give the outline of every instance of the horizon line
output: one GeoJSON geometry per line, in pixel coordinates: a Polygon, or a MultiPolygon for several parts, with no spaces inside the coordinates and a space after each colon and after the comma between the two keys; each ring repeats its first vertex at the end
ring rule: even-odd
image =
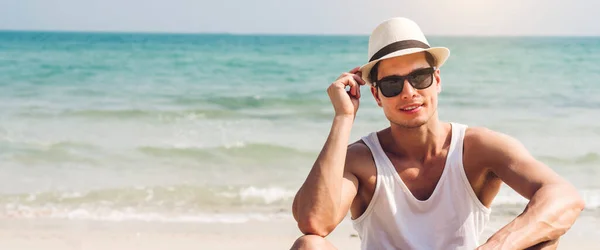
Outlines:
{"type": "MultiPolygon", "coordinates": [[[[109,34],[137,34],[160,35],[221,35],[244,36],[352,36],[367,37],[371,34],[365,33],[290,33],[280,32],[282,33],[268,32],[221,32],[199,31],[147,31],[139,30],[135,31],[121,30],[76,30],[44,29],[0,29],[0,32],[26,32],[49,33],[86,33],[109,34]]],[[[432,33],[430,34],[424,34],[428,37],[508,37],[600,37],[600,34],[436,34],[432,33]]]]}

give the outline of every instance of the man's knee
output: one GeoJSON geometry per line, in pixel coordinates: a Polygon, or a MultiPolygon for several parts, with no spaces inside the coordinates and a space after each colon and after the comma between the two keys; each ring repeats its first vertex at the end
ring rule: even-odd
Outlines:
{"type": "Polygon", "coordinates": [[[324,249],[333,249],[332,245],[326,240],[322,237],[315,235],[304,235],[297,239],[294,243],[291,249],[292,250],[303,250],[324,249]]]}

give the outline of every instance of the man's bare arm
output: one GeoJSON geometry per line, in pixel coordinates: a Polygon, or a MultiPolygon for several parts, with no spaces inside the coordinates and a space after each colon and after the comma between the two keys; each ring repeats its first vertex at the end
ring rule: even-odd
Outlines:
{"type": "Polygon", "coordinates": [[[567,232],[575,221],[584,207],[584,203],[574,186],[561,177],[546,165],[534,158],[520,142],[508,136],[490,130],[478,128],[471,128],[468,134],[471,142],[470,149],[477,156],[478,164],[489,167],[490,170],[504,182],[529,201],[524,211],[512,221],[489,238],[479,249],[524,249],[540,243],[554,241],[567,232]]]}
{"type": "Polygon", "coordinates": [[[360,75],[359,66],[347,72],[343,74],[328,87],[327,91],[335,111],[335,115],[329,135],[307,178],[299,190],[294,199],[292,211],[300,229],[304,234],[313,234],[321,236],[326,236],[335,228],[347,213],[352,202],[358,191],[358,178],[347,170],[346,166],[354,161],[347,156],[353,156],[347,152],[353,149],[348,147],[351,129],[359,106],[360,92],[360,86],[365,84],[360,75]],[[346,90],[347,86],[351,89],[346,90]]]}
{"type": "Polygon", "coordinates": [[[352,146],[347,146],[349,139],[350,129],[352,125],[352,118],[344,118],[336,117],[334,121],[329,137],[308,176],[296,195],[294,199],[292,211],[295,218],[302,233],[318,235],[323,237],[331,233],[348,212],[352,201],[358,192],[358,178],[346,170],[346,162],[351,164],[352,160],[352,146]]]}

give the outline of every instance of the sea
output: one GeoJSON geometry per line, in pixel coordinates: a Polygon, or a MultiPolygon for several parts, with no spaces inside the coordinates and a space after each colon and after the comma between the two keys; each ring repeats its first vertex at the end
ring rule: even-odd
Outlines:
{"type": "MultiPolygon", "coordinates": [[[[325,89],[341,74],[367,61],[368,36],[189,34],[106,33],[0,31],[0,218],[217,223],[233,223],[251,220],[273,220],[291,216],[291,205],[295,193],[304,180],[321,149],[331,127],[334,112],[325,89]]],[[[530,153],[576,186],[586,201],[586,212],[600,218],[600,37],[432,37],[428,39],[432,46],[446,46],[452,53],[441,70],[442,88],[439,98],[439,115],[442,120],[489,128],[510,135],[523,143],[530,153]]],[[[365,88],[352,132],[351,142],[371,132],[385,128],[390,123],[365,88]]],[[[528,201],[505,185],[492,205],[493,213],[509,215],[519,213],[528,201]]]]}

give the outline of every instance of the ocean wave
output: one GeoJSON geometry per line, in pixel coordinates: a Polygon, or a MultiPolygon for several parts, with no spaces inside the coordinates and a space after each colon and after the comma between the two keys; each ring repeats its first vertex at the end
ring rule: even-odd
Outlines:
{"type": "Polygon", "coordinates": [[[326,99],[302,98],[294,98],[272,97],[267,97],[253,96],[249,97],[245,96],[243,97],[226,97],[212,98],[207,100],[207,102],[216,105],[229,109],[235,110],[240,109],[254,108],[271,107],[308,107],[306,106],[314,107],[326,104],[328,103],[326,99]]]}
{"type": "Polygon", "coordinates": [[[171,110],[136,109],[84,109],[82,110],[73,110],[58,112],[46,112],[42,111],[30,112],[21,112],[19,116],[38,118],[46,118],[50,117],[54,118],[58,117],[65,118],[107,119],[128,119],[132,120],[141,119],[155,119],[161,121],[173,121],[194,119],[201,118],[218,118],[235,116],[237,113],[226,110],[210,109],[193,109],[171,110]]]}
{"type": "MultiPolygon", "coordinates": [[[[291,204],[296,191],[295,189],[272,186],[208,187],[187,186],[150,187],[137,187],[79,192],[54,192],[6,195],[0,195],[0,218],[53,218],[82,220],[125,221],[191,222],[212,223],[232,223],[245,222],[249,220],[269,220],[291,216],[291,204]]],[[[521,213],[528,201],[517,194],[501,194],[493,201],[492,208],[495,213],[502,215],[515,216],[521,213]]],[[[594,189],[581,191],[586,204],[585,213],[597,213],[600,209],[600,189],[594,189]]]]}
{"type": "MultiPolygon", "coordinates": [[[[503,215],[508,215],[515,216],[523,212],[523,210],[529,201],[522,196],[515,192],[504,192],[506,193],[499,194],[494,200],[492,204],[492,209],[503,215]]],[[[585,208],[584,213],[596,213],[600,212],[600,189],[584,189],[579,191],[585,203],[585,208]]]]}
{"type": "Polygon", "coordinates": [[[326,92],[322,91],[317,94],[313,92],[304,94],[290,93],[283,96],[264,96],[258,95],[236,96],[212,96],[199,98],[197,97],[177,97],[172,100],[174,104],[183,105],[210,105],[217,106],[231,110],[235,110],[253,108],[288,107],[312,107],[330,104],[326,96],[326,92]]]}
{"type": "Polygon", "coordinates": [[[93,109],[91,110],[81,110],[65,111],[59,114],[60,116],[73,117],[87,117],[108,118],[136,118],[152,116],[153,112],[150,110],[128,109],[120,110],[99,110],[93,109]]]}
{"type": "Polygon", "coordinates": [[[227,197],[231,198],[238,197],[243,201],[256,200],[262,200],[266,204],[271,204],[280,201],[284,201],[292,199],[296,193],[294,191],[276,187],[263,188],[259,188],[252,186],[240,189],[238,192],[223,192],[218,195],[222,197],[227,197]]]}
{"type": "Polygon", "coordinates": [[[540,160],[549,164],[587,164],[600,163],[600,154],[595,152],[590,152],[585,154],[577,156],[570,157],[566,157],[544,156],[540,156],[539,158],[540,160]]]}
{"type": "Polygon", "coordinates": [[[0,218],[20,218],[35,219],[39,218],[112,221],[142,221],[165,222],[234,223],[239,223],[251,220],[259,220],[263,221],[292,216],[288,208],[295,191],[279,187],[261,187],[253,186],[231,187],[206,187],[182,185],[180,186],[154,187],[133,187],[117,189],[109,189],[84,192],[71,191],[67,192],[49,192],[6,195],[0,195],[0,218]]]}
{"type": "Polygon", "coordinates": [[[248,117],[265,118],[279,118],[279,116],[317,116],[324,115],[315,108],[324,107],[329,108],[330,106],[328,99],[301,96],[266,97],[256,95],[252,96],[243,96],[229,97],[225,96],[195,97],[174,97],[174,104],[179,105],[174,109],[161,109],[152,107],[133,109],[129,108],[121,109],[116,108],[112,109],[79,109],[59,111],[47,110],[35,110],[21,111],[18,116],[27,117],[40,118],[57,117],[76,118],[99,119],[156,119],[164,121],[175,121],[180,119],[199,118],[205,119],[222,118],[248,117]]]}
{"type": "Polygon", "coordinates": [[[315,157],[316,153],[281,145],[262,143],[246,143],[241,140],[215,147],[202,147],[197,145],[156,143],[143,145],[129,145],[128,149],[115,150],[115,148],[95,144],[95,141],[72,141],[68,140],[58,141],[47,141],[25,140],[19,137],[18,140],[4,141],[0,139],[0,156],[16,164],[44,164],[48,165],[68,163],[73,163],[103,167],[127,159],[143,162],[151,162],[157,159],[192,161],[202,163],[230,163],[236,165],[245,165],[249,163],[260,165],[275,162],[281,162],[287,159],[304,161],[315,157]]]}
{"type": "Polygon", "coordinates": [[[17,115],[21,117],[41,119],[71,118],[97,120],[101,120],[114,119],[114,120],[151,121],[163,123],[173,123],[185,121],[192,121],[212,119],[264,119],[269,120],[292,119],[332,119],[333,109],[325,109],[330,106],[321,106],[323,109],[316,109],[315,107],[295,106],[287,108],[280,105],[274,105],[261,109],[250,109],[247,107],[242,107],[234,109],[223,108],[203,109],[160,110],[141,109],[107,110],[91,109],[59,112],[41,111],[33,111],[21,112],[17,115]]]}
{"type": "Polygon", "coordinates": [[[27,206],[38,206],[56,205],[63,206],[67,205],[77,207],[81,206],[98,207],[147,209],[152,210],[182,211],[210,209],[215,208],[232,208],[250,206],[272,206],[279,207],[289,202],[294,197],[294,191],[279,187],[264,187],[250,186],[228,187],[215,187],[184,185],[176,186],[131,187],[82,191],[67,191],[63,192],[57,191],[20,194],[6,194],[0,195],[0,207],[9,204],[15,204],[27,206]]]}
{"type": "Polygon", "coordinates": [[[42,142],[28,141],[24,142],[12,141],[12,142],[0,144],[0,148],[2,148],[4,152],[10,154],[10,159],[18,163],[24,164],[41,163],[60,163],[73,162],[91,164],[97,164],[97,159],[91,156],[98,152],[99,148],[90,144],[79,142],[69,141],[47,142],[42,142]]]}
{"type": "Polygon", "coordinates": [[[314,157],[315,153],[279,145],[254,143],[246,144],[242,142],[235,143],[218,147],[203,148],[195,147],[155,147],[147,146],[139,147],[138,150],[142,153],[156,157],[167,158],[187,158],[203,160],[212,160],[219,159],[223,160],[230,159],[234,159],[239,161],[248,160],[259,163],[266,163],[271,160],[279,160],[287,158],[292,159],[314,157]]]}
{"type": "Polygon", "coordinates": [[[151,222],[174,223],[224,223],[229,224],[242,223],[250,221],[271,221],[291,217],[291,214],[282,212],[268,213],[179,213],[157,212],[141,212],[131,208],[121,209],[99,208],[74,208],[48,205],[41,207],[34,207],[15,204],[7,204],[0,211],[0,218],[19,219],[57,219],[80,220],[102,221],[115,222],[134,221],[151,222]]]}

